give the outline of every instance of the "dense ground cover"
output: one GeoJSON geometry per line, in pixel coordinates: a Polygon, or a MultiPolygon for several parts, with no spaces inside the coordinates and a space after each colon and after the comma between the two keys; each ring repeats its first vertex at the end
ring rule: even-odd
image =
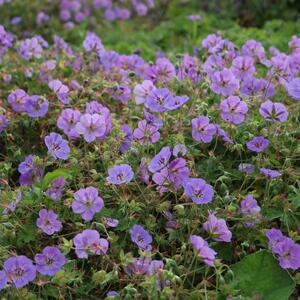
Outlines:
{"type": "Polygon", "coordinates": [[[112,6],[110,1],[4,1],[0,2],[0,126],[0,292],[2,299],[102,299],[109,297],[124,299],[297,299],[300,261],[299,230],[300,221],[299,114],[300,88],[300,54],[299,21],[267,20],[261,28],[243,28],[230,18],[197,10],[195,3],[138,1],[112,6]]]}

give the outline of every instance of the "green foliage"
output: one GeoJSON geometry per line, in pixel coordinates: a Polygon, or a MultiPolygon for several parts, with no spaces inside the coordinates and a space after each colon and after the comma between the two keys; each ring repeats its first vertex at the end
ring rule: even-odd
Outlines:
{"type": "MultiPolygon", "coordinates": [[[[295,283],[287,272],[283,270],[278,266],[278,262],[274,258],[267,250],[263,251],[260,251],[245,257],[239,262],[231,266],[231,269],[233,273],[233,278],[229,283],[232,288],[240,290],[242,296],[246,296],[252,299],[277,300],[288,300],[295,287],[295,283]]],[[[230,276],[228,273],[228,279],[230,276]]]]}

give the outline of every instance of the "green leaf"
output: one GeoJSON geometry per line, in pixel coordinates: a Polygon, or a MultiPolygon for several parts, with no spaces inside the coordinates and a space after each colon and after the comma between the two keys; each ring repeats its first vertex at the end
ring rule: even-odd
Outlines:
{"type": "Polygon", "coordinates": [[[247,296],[253,299],[270,300],[287,300],[295,287],[295,283],[286,271],[281,268],[276,260],[269,251],[264,250],[247,256],[239,262],[230,267],[234,274],[233,279],[229,284],[235,289],[239,289],[242,296],[247,296]]]}

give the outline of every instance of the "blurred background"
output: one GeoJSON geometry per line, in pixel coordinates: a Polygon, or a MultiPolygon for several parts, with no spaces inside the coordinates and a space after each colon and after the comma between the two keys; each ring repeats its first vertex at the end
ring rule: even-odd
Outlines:
{"type": "Polygon", "coordinates": [[[80,45],[87,31],[95,31],[99,36],[107,48],[111,48],[126,54],[142,50],[142,55],[147,58],[154,58],[157,51],[191,52],[194,46],[200,45],[200,41],[208,34],[217,31],[225,37],[230,39],[239,46],[250,38],[261,40],[266,47],[273,46],[277,47],[282,51],[286,50],[288,41],[292,35],[300,34],[300,0],[117,0],[0,0],[0,23],[20,38],[40,34],[47,40],[51,42],[55,34],[59,34],[68,42],[75,46],[80,45]]]}

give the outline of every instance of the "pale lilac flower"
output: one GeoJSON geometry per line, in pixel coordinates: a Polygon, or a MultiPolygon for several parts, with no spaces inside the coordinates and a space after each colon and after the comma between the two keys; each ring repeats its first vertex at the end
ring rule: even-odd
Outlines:
{"type": "Polygon", "coordinates": [[[185,145],[183,144],[177,144],[173,149],[173,155],[176,157],[181,156],[185,156],[187,152],[187,149],[185,145]]]}
{"type": "Polygon", "coordinates": [[[15,112],[25,112],[26,110],[27,99],[28,95],[27,94],[24,90],[20,89],[17,89],[10,93],[8,97],[8,102],[12,108],[15,112]]]}
{"type": "Polygon", "coordinates": [[[176,189],[186,182],[188,180],[190,173],[190,172],[186,165],[186,160],[182,158],[177,158],[170,162],[170,163],[168,167],[169,176],[170,180],[174,183],[174,188],[176,189]]]}
{"type": "Polygon", "coordinates": [[[245,221],[245,226],[249,228],[253,227],[255,224],[261,220],[261,216],[260,214],[261,208],[259,207],[257,202],[256,199],[254,199],[252,195],[247,195],[244,200],[241,201],[240,208],[241,213],[244,215],[245,221]]]}
{"type": "Polygon", "coordinates": [[[203,225],[204,230],[208,232],[212,237],[215,241],[230,242],[231,240],[232,234],[228,228],[224,219],[217,219],[214,213],[209,213],[208,220],[203,225]]]}
{"type": "Polygon", "coordinates": [[[151,258],[147,257],[141,257],[137,259],[135,257],[134,261],[125,267],[124,270],[128,275],[136,275],[143,276],[147,274],[149,270],[151,262],[151,258]]]}
{"type": "Polygon", "coordinates": [[[214,191],[211,185],[207,184],[205,180],[198,178],[191,178],[185,182],[184,187],[184,191],[187,196],[192,199],[193,202],[197,204],[206,204],[212,201],[214,195],[214,191]]]}
{"type": "Polygon", "coordinates": [[[138,225],[135,225],[131,228],[130,233],[132,242],[133,242],[143,251],[150,251],[152,248],[151,244],[152,242],[152,237],[147,230],[145,230],[142,226],[138,225]]]}
{"type": "Polygon", "coordinates": [[[265,175],[267,177],[272,179],[275,178],[280,177],[282,174],[279,172],[278,171],[265,168],[260,168],[261,173],[265,175]]]}
{"type": "Polygon", "coordinates": [[[147,160],[144,156],[141,160],[139,167],[139,176],[140,180],[146,184],[150,183],[149,182],[149,180],[148,167],[147,160]]]}
{"type": "Polygon", "coordinates": [[[147,96],[151,93],[151,91],[155,90],[156,88],[152,82],[153,81],[148,80],[144,80],[141,84],[136,85],[133,91],[133,92],[135,96],[135,101],[137,105],[142,104],[146,101],[147,96]]]}
{"type": "Polygon", "coordinates": [[[19,164],[18,169],[18,170],[20,174],[24,174],[29,172],[35,169],[36,169],[36,164],[34,162],[33,157],[34,156],[30,155],[26,157],[24,161],[19,164]]]}
{"type": "Polygon", "coordinates": [[[165,146],[167,147],[163,147],[160,152],[156,155],[154,157],[151,161],[148,167],[148,170],[153,173],[160,171],[162,169],[168,165],[166,164],[168,164],[172,154],[170,148],[171,147],[165,146]]]}
{"type": "Polygon", "coordinates": [[[76,235],[73,240],[75,248],[75,252],[76,252],[78,258],[88,258],[89,253],[90,254],[101,255],[106,254],[107,250],[108,250],[109,244],[107,240],[100,237],[99,233],[95,230],[94,230],[87,229],[82,232],[76,235]]]}
{"type": "Polygon", "coordinates": [[[95,139],[103,136],[105,132],[105,126],[103,125],[103,121],[100,115],[98,114],[92,114],[86,113],[80,117],[80,121],[76,124],[76,130],[78,134],[80,134],[84,135],[84,137],[85,141],[90,142],[94,141],[95,139]]]}
{"type": "Polygon", "coordinates": [[[234,75],[238,78],[242,80],[243,80],[248,77],[252,77],[256,70],[254,64],[253,60],[251,57],[247,56],[240,56],[238,57],[237,57],[233,60],[231,69],[234,75]]]}
{"type": "Polygon", "coordinates": [[[165,103],[165,108],[169,110],[174,110],[178,109],[184,105],[188,100],[189,102],[189,97],[185,95],[183,96],[179,96],[171,97],[167,98],[166,102],[165,103]]]}
{"type": "Polygon", "coordinates": [[[78,190],[78,191],[74,193],[74,200],[72,204],[72,209],[74,213],[76,213],[81,214],[82,218],[86,221],[88,221],[92,220],[95,214],[101,211],[104,206],[104,203],[102,198],[98,196],[98,191],[96,188],[92,187],[86,187],[88,188],[78,190]]]}
{"type": "Polygon", "coordinates": [[[30,282],[34,280],[36,276],[36,268],[33,264],[31,260],[25,256],[21,255],[22,256],[11,257],[6,260],[3,264],[3,267],[7,277],[7,281],[10,283],[15,284],[13,285],[17,288],[21,288],[28,284],[30,282]]]}
{"type": "Polygon", "coordinates": [[[65,257],[60,251],[57,247],[53,247],[49,246],[43,249],[42,253],[39,253],[35,255],[36,270],[43,275],[46,275],[53,276],[58,272],[59,272],[64,265],[66,260],[65,257]]]}
{"type": "Polygon", "coordinates": [[[190,237],[190,241],[192,244],[194,249],[197,253],[197,255],[201,257],[203,260],[206,265],[214,267],[215,266],[214,262],[216,254],[217,254],[214,250],[209,247],[207,243],[202,237],[195,235],[191,235],[190,237]]]}
{"type": "Polygon", "coordinates": [[[277,252],[276,252],[279,256],[279,265],[284,269],[291,269],[296,270],[300,268],[300,245],[295,243],[292,239],[288,238],[285,238],[277,244],[276,247],[277,252]]]}
{"type": "Polygon", "coordinates": [[[95,33],[91,32],[87,32],[86,36],[83,42],[83,48],[88,52],[94,52],[100,55],[104,52],[104,48],[100,39],[95,33]]]}
{"type": "Polygon", "coordinates": [[[39,212],[39,217],[36,222],[36,225],[44,232],[48,235],[51,235],[55,233],[55,232],[59,232],[62,228],[62,224],[61,223],[58,219],[58,215],[52,210],[47,211],[46,209],[41,209],[39,212]]]}
{"type": "Polygon", "coordinates": [[[69,88],[60,81],[61,80],[56,79],[51,81],[48,84],[49,88],[55,93],[57,97],[62,103],[67,104],[69,103],[68,95],[69,91],[69,88]]]}
{"type": "Polygon", "coordinates": [[[4,115],[0,114],[0,133],[6,129],[8,125],[8,123],[6,117],[4,115]]]}
{"type": "Polygon", "coordinates": [[[251,164],[245,163],[241,163],[239,166],[239,170],[247,174],[248,175],[253,174],[255,171],[255,167],[251,164]]]}
{"type": "Polygon", "coordinates": [[[63,139],[61,135],[53,132],[49,134],[51,135],[46,136],[45,139],[45,143],[49,151],[54,158],[57,159],[67,160],[68,156],[68,155],[70,152],[70,148],[67,141],[64,139],[63,139]]]}
{"type": "Polygon", "coordinates": [[[271,121],[276,121],[283,122],[287,120],[289,114],[286,108],[283,104],[279,103],[274,103],[269,100],[267,100],[261,104],[259,111],[260,113],[266,120],[271,121]]]}
{"type": "Polygon", "coordinates": [[[229,69],[223,69],[225,70],[215,72],[211,75],[211,79],[212,85],[211,84],[212,91],[216,93],[216,94],[220,94],[226,97],[232,95],[238,90],[239,86],[239,81],[229,69]]]}
{"type": "Polygon", "coordinates": [[[215,125],[211,124],[210,125],[209,118],[205,116],[200,116],[200,117],[192,119],[191,123],[192,125],[192,135],[193,139],[199,142],[209,143],[213,140],[213,136],[216,132],[216,128],[215,125]]]}
{"type": "Polygon", "coordinates": [[[166,88],[159,88],[161,89],[156,89],[152,90],[148,96],[147,95],[145,105],[149,108],[151,112],[164,112],[167,110],[166,105],[167,101],[169,101],[169,99],[173,97],[170,91],[166,88]]]}
{"type": "Polygon", "coordinates": [[[69,139],[75,139],[80,136],[79,135],[76,129],[76,124],[80,121],[81,113],[80,111],[68,108],[63,110],[62,110],[61,114],[59,117],[57,121],[57,126],[67,135],[69,139]]]}
{"type": "Polygon", "coordinates": [[[34,118],[43,117],[47,113],[49,105],[48,101],[46,99],[42,99],[39,95],[31,95],[33,96],[28,96],[26,99],[26,111],[30,117],[34,118]]]}
{"type": "Polygon", "coordinates": [[[121,153],[125,153],[130,150],[131,146],[131,143],[133,139],[133,132],[132,128],[126,125],[122,125],[121,128],[125,136],[124,137],[121,142],[120,147],[120,151],[121,153]]]}
{"type": "Polygon", "coordinates": [[[221,112],[221,116],[224,121],[229,122],[234,124],[238,124],[242,123],[245,119],[246,115],[248,111],[248,107],[246,103],[243,101],[241,101],[239,97],[235,96],[230,96],[226,99],[222,100],[220,106],[221,112]]]}
{"type": "Polygon", "coordinates": [[[257,136],[259,137],[255,137],[246,144],[248,149],[254,152],[255,152],[259,153],[264,151],[269,146],[269,142],[268,139],[267,139],[262,136],[257,136]]]}
{"type": "Polygon", "coordinates": [[[50,187],[46,192],[46,195],[50,197],[52,200],[56,200],[61,199],[64,188],[66,182],[65,181],[64,177],[59,177],[51,182],[50,187]]]}
{"type": "Polygon", "coordinates": [[[114,228],[118,226],[119,222],[119,220],[112,218],[107,217],[103,217],[103,220],[104,224],[108,226],[109,227],[110,227],[114,228]]]}
{"type": "Polygon", "coordinates": [[[0,292],[2,288],[3,290],[3,288],[7,283],[7,279],[8,281],[6,274],[7,273],[3,270],[1,271],[0,272],[0,292]]]}
{"type": "Polygon", "coordinates": [[[107,182],[111,183],[112,184],[122,184],[130,182],[133,179],[134,175],[134,174],[130,165],[126,164],[122,164],[111,168],[108,170],[108,175],[110,175],[106,178],[107,182]]]}
{"type": "Polygon", "coordinates": [[[142,120],[138,122],[138,128],[135,129],[133,133],[134,138],[141,142],[143,144],[154,143],[158,141],[160,137],[160,134],[158,130],[158,127],[147,122],[147,120],[142,120]]]}

